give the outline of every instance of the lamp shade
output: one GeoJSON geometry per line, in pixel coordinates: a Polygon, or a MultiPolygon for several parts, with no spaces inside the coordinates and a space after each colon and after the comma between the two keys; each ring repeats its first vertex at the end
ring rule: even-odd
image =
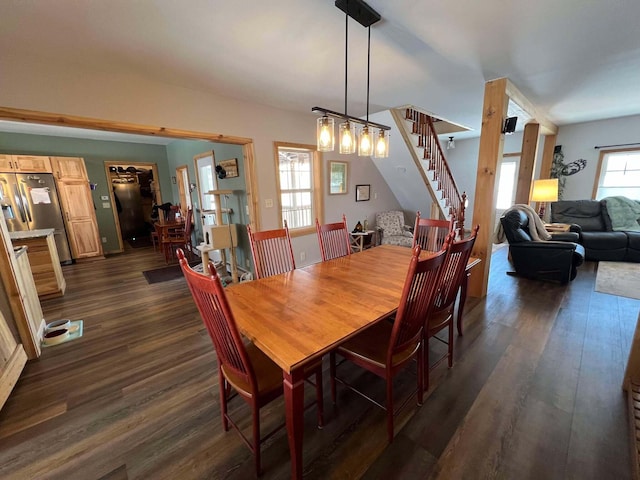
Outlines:
{"type": "Polygon", "coordinates": [[[358,156],[369,156],[373,155],[373,138],[368,126],[365,125],[361,131],[358,146],[358,156]]]}
{"type": "Polygon", "coordinates": [[[558,200],[558,178],[552,179],[535,180],[533,186],[531,201],[538,202],[554,202],[558,200]]]}
{"type": "Polygon", "coordinates": [[[317,146],[319,152],[334,151],[334,119],[327,116],[328,115],[323,115],[322,117],[317,119],[317,146]]]}
{"type": "Polygon", "coordinates": [[[339,152],[342,154],[348,154],[355,153],[356,149],[357,137],[355,130],[351,125],[349,121],[339,124],[339,131],[340,139],[339,152]]]}
{"type": "Polygon", "coordinates": [[[378,137],[376,141],[374,153],[376,158],[387,158],[389,154],[389,139],[388,135],[386,135],[385,131],[381,129],[378,133],[378,137]]]}

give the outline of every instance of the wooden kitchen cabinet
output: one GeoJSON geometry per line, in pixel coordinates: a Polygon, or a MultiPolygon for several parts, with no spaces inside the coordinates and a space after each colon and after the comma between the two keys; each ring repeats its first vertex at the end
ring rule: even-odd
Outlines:
{"type": "Polygon", "coordinates": [[[4,154],[0,156],[0,171],[3,172],[28,173],[52,173],[52,166],[50,157],[46,156],[14,155],[8,155],[4,154]]]}
{"type": "Polygon", "coordinates": [[[103,255],[94,204],[83,158],[69,157],[51,157],[53,170],[64,216],[67,233],[73,259],[80,259],[103,255]]]}
{"type": "Polygon", "coordinates": [[[39,299],[58,297],[64,295],[66,288],[66,282],[64,278],[54,238],[53,229],[46,229],[47,235],[28,236],[29,232],[20,232],[10,233],[14,247],[25,246],[28,248],[28,258],[39,299]]]}
{"type": "Polygon", "coordinates": [[[77,157],[51,157],[54,174],[57,180],[72,181],[78,181],[83,180],[88,182],[88,176],[83,158],[77,157]]]}

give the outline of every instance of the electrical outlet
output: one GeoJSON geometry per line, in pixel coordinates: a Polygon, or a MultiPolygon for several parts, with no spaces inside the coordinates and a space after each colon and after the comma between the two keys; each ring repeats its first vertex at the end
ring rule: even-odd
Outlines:
{"type": "Polygon", "coordinates": [[[301,261],[305,261],[306,259],[306,253],[305,251],[301,251],[300,253],[300,257],[301,261]]]}
{"type": "Polygon", "coordinates": [[[105,209],[109,209],[111,206],[111,204],[107,202],[103,202],[102,204],[102,208],[105,209]]]}
{"type": "Polygon", "coordinates": [[[374,197],[374,200],[378,198],[378,196],[377,192],[374,192],[373,199],[374,197]]]}
{"type": "Polygon", "coordinates": [[[245,211],[246,215],[249,215],[249,209],[248,205],[245,205],[245,211]]]}
{"type": "Polygon", "coordinates": [[[273,200],[271,199],[265,199],[265,208],[272,208],[273,206],[273,200]]]}
{"type": "Polygon", "coordinates": [[[102,243],[106,243],[107,241],[107,237],[101,237],[102,243]]]}

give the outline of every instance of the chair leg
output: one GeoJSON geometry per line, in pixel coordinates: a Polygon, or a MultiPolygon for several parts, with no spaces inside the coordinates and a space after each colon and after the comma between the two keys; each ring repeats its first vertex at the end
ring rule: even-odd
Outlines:
{"type": "Polygon", "coordinates": [[[453,322],[453,317],[452,319],[448,329],[449,330],[448,343],[448,367],[451,368],[453,364],[453,331],[454,327],[453,322]]]}
{"type": "Polygon", "coordinates": [[[418,351],[417,374],[417,390],[418,404],[420,407],[423,403],[424,377],[424,371],[423,373],[424,365],[424,342],[422,342],[420,347],[418,351]]]}
{"type": "Polygon", "coordinates": [[[320,365],[317,370],[315,376],[316,386],[317,408],[317,418],[318,428],[322,429],[324,425],[323,392],[322,365],[320,365]]]}
{"type": "Polygon", "coordinates": [[[423,355],[424,359],[423,364],[423,378],[424,380],[423,385],[424,391],[428,392],[429,388],[430,379],[429,378],[430,373],[429,358],[429,338],[430,337],[426,336],[423,345],[423,355]]]}
{"type": "Polygon", "coordinates": [[[260,416],[259,406],[255,398],[252,407],[253,433],[253,439],[254,459],[256,475],[259,476],[261,475],[261,463],[260,440],[260,421],[259,414],[260,416]]]}
{"type": "Polygon", "coordinates": [[[387,420],[388,439],[389,443],[392,443],[394,436],[394,416],[393,393],[393,378],[387,370],[386,381],[386,398],[387,420]]]}
{"type": "Polygon", "coordinates": [[[331,394],[332,402],[335,407],[336,404],[336,383],[335,379],[336,375],[336,359],[335,352],[330,352],[330,376],[331,394]]]}
{"type": "Polygon", "coordinates": [[[224,431],[229,431],[229,426],[227,416],[227,406],[228,392],[227,383],[224,377],[220,368],[219,369],[219,379],[220,399],[221,413],[222,419],[222,423],[224,431]]]}

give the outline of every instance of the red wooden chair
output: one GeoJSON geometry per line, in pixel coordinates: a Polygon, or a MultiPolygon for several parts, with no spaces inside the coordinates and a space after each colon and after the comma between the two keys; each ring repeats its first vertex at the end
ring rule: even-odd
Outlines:
{"type": "Polygon", "coordinates": [[[284,228],[280,229],[257,232],[253,232],[248,224],[247,229],[253,258],[256,277],[258,279],[275,275],[294,270],[296,267],[289,233],[286,220],[284,222],[284,228]]]}
{"type": "MultiPolygon", "coordinates": [[[[413,360],[417,358],[417,388],[418,404],[422,405],[424,376],[422,370],[424,365],[423,346],[424,342],[423,327],[433,302],[440,270],[445,257],[444,250],[420,260],[421,246],[416,246],[410,263],[399,306],[393,322],[380,321],[346,342],[330,353],[330,364],[332,399],[335,405],[336,399],[335,383],[337,381],[367,399],[387,412],[387,427],[389,443],[393,440],[394,429],[393,377],[413,360]],[[386,380],[386,400],[385,406],[370,398],[350,385],[343,379],[336,377],[336,352],[348,360],[386,380]]],[[[407,399],[400,408],[407,403],[407,399]]]]}
{"type": "Polygon", "coordinates": [[[316,229],[322,257],[323,261],[325,261],[340,257],[346,256],[351,254],[351,246],[349,237],[349,233],[347,225],[346,217],[343,213],[342,222],[333,223],[321,225],[316,217],[316,229]]]}
{"type": "MultiPolygon", "coordinates": [[[[446,242],[446,256],[438,284],[438,290],[434,299],[434,306],[427,319],[425,327],[425,389],[429,389],[429,372],[443,361],[448,358],[448,367],[452,368],[453,358],[453,331],[454,309],[456,299],[466,272],[466,267],[480,226],[475,226],[471,236],[458,242],[446,242]],[[431,337],[448,345],[447,352],[431,366],[429,366],[429,353],[428,342],[431,337]],[[435,335],[448,326],[448,341],[443,340],[435,335]]],[[[454,238],[452,233],[450,238],[454,238]]]]}
{"type": "MultiPolygon", "coordinates": [[[[218,360],[219,388],[222,422],[224,430],[228,431],[230,424],[237,430],[254,455],[256,474],[261,472],[260,445],[283,427],[283,424],[261,438],[259,409],[283,394],[283,380],[282,369],[252,343],[244,343],[227,300],[224,289],[212,263],[207,264],[208,275],[197,273],[190,268],[182,250],[178,249],[177,253],[180,265],[199,312],[215,347],[218,360]],[[236,395],[231,395],[231,388],[251,407],[252,419],[252,440],[248,439],[235,422],[230,417],[227,410],[228,401],[236,395]]],[[[318,426],[323,427],[322,390],[322,365],[320,360],[308,367],[308,375],[315,374],[316,397],[318,409],[318,426]]]]}
{"type": "Polygon", "coordinates": [[[455,224],[453,217],[449,220],[441,220],[437,219],[421,218],[419,210],[416,215],[416,219],[414,229],[413,246],[419,244],[422,249],[434,252],[440,250],[444,244],[445,240],[449,233],[454,232],[455,224]]]}
{"type": "Polygon", "coordinates": [[[188,209],[184,223],[177,223],[171,226],[156,226],[165,258],[166,264],[173,256],[174,248],[179,247],[187,251],[190,260],[193,258],[193,249],[191,236],[192,234],[192,209],[188,209]]]}

